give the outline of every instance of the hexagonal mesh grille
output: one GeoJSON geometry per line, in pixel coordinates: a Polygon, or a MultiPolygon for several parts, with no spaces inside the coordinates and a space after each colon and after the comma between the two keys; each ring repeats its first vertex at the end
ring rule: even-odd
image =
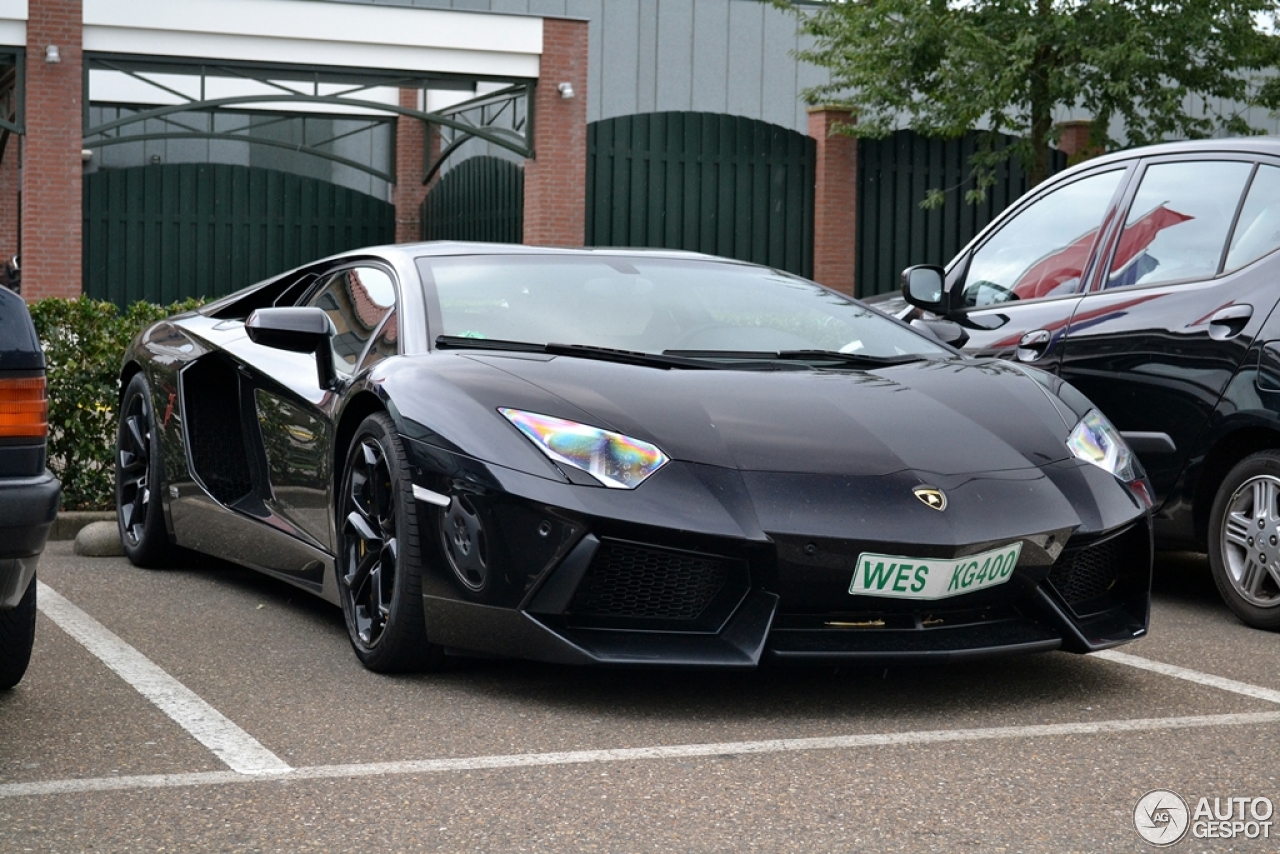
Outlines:
{"type": "Polygon", "coordinates": [[[1049,580],[1067,603],[1073,605],[1105,595],[1117,579],[1122,553],[1122,537],[1114,537],[1102,543],[1064,552],[1050,571],[1049,580]]]}
{"type": "Polygon", "coordinates": [[[570,605],[570,611],[576,615],[684,620],[695,620],[725,585],[729,572],[729,562],[711,556],[652,548],[624,543],[605,541],[600,546],[570,605]]]}

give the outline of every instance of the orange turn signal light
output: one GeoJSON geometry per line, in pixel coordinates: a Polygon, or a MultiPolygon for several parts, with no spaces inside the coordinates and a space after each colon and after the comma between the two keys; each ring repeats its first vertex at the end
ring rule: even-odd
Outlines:
{"type": "Polygon", "coordinates": [[[45,376],[20,378],[0,378],[0,438],[46,438],[48,431],[48,405],[45,376]]]}

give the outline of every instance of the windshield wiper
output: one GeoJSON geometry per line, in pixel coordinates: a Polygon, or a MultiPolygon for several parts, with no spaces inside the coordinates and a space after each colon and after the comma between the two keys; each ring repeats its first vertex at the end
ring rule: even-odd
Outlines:
{"type": "Polygon", "coordinates": [[[575,357],[635,365],[644,367],[694,369],[726,369],[728,365],[699,358],[625,350],[588,345],[553,343],[542,344],[498,339],[484,339],[447,335],[441,335],[436,338],[436,347],[443,349],[476,349],[496,351],[542,353],[550,355],[575,357]]]}
{"type": "Polygon", "coordinates": [[[466,336],[442,335],[437,336],[435,343],[438,349],[475,349],[517,352],[532,352],[539,353],[544,352],[543,345],[527,342],[499,339],[475,338],[466,336]]]}
{"type": "Polygon", "coordinates": [[[906,354],[895,356],[879,356],[835,351],[805,350],[761,351],[700,350],[666,350],[663,355],[685,358],[764,361],[778,360],[811,363],[831,362],[856,367],[881,367],[897,365],[924,360],[925,356],[918,354],[906,354]]]}

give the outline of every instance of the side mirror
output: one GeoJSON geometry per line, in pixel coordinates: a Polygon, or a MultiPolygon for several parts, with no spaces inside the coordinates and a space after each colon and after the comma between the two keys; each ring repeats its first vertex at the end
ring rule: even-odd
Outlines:
{"type": "Polygon", "coordinates": [[[919,265],[907,268],[901,275],[901,286],[904,299],[912,305],[928,311],[940,314],[945,313],[945,271],[941,267],[930,265],[919,265]]]}
{"type": "Polygon", "coordinates": [[[320,388],[333,389],[335,382],[331,342],[332,326],[328,317],[321,309],[314,307],[274,307],[257,309],[250,314],[245,323],[245,329],[251,341],[262,346],[289,351],[315,354],[320,388]]]}

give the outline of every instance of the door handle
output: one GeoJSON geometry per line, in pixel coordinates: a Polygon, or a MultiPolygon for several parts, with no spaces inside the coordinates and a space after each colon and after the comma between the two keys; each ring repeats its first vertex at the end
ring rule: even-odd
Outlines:
{"type": "Polygon", "coordinates": [[[1225,307],[1214,313],[1209,320],[1209,331],[1210,337],[1216,340],[1226,340],[1234,337],[1242,332],[1252,315],[1253,310],[1251,305],[1245,304],[1237,304],[1225,307]]]}
{"type": "Polygon", "coordinates": [[[1050,331],[1045,329],[1039,329],[1025,333],[1019,341],[1015,354],[1017,360],[1025,362],[1036,361],[1044,355],[1052,341],[1052,335],[1050,331]]]}

